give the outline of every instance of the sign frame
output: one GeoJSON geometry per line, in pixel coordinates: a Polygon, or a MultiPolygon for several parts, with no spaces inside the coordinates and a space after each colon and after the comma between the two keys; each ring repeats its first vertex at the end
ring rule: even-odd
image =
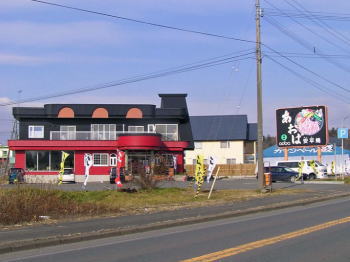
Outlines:
{"type": "Polygon", "coordinates": [[[328,122],[328,107],[324,105],[313,105],[309,106],[292,107],[284,108],[280,108],[276,109],[276,116],[275,114],[276,120],[276,143],[277,147],[286,149],[290,148],[294,148],[315,147],[322,147],[327,145],[329,141],[328,122]],[[284,134],[281,134],[281,130],[279,130],[279,123],[280,119],[277,117],[279,116],[278,112],[282,110],[290,110],[294,111],[297,110],[301,112],[301,110],[306,109],[314,109],[317,108],[323,108],[324,110],[324,118],[323,120],[324,122],[322,127],[321,130],[324,129],[325,134],[323,134],[324,141],[320,141],[323,143],[319,143],[315,144],[315,143],[308,145],[303,144],[297,145],[293,144],[287,145],[279,145],[279,142],[281,142],[281,136],[284,134]]]}

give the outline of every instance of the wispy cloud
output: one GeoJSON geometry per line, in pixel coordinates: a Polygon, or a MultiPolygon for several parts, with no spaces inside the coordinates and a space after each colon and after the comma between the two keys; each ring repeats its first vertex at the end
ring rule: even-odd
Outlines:
{"type": "Polygon", "coordinates": [[[73,45],[106,45],[117,44],[122,41],[122,33],[118,30],[116,25],[111,23],[94,21],[88,22],[53,23],[46,23],[24,22],[4,22],[0,23],[0,43],[11,44],[17,46],[42,46],[47,47],[65,45],[69,44],[73,45]]]}

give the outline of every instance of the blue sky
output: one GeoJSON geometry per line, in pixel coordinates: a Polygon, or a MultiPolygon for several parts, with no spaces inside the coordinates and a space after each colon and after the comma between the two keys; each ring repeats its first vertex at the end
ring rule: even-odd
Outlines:
{"type": "MultiPolygon", "coordinates": [[[[182,32],[173,31],[44,5],[27,0],[2,0],[0,6],[0,103],[4,103],[68,90],[98,85],[132,76],[190,63],[209,58],[254,48],[254,44],[208,37],[182,32]]],[[[46,103],[136,103],[159,104],[158,93],[187,93],[190,115],[247,114],[250,122],[256,121],[256,75],[255,60],[251,58],[215,67],[86,93],[21,104],[23,106],[40,106],[46,103]]],[[[255,1],[251,0],[120,0],[52,0],[52,2],[163,24],[226,35],[255,41],[255,1]]],[[[264,133],[275,135],[275,109],[283,107],[309,105],[327,105],[329,109],[329,125],[339,127],[344,117],[350,114],[348,104],[325,93],[303,81],[265,57],[263,63],[264,133]]],[[[350,45],[340,41],[310,20],[299,20],[308,30],[288,18],[271,17],[267,9],[262,20],[262,42],[280,52],[293,52],[313,55],[313,46],[318,54],[350,55],[350,45]],[[301,41],[306,41],[312,48],[306,48],[279,31],[266,20],[271,18],[291,32],[301,41]],[[313,34],[308,29],[327,38],[328,42],[313,34]]],[[[329,83],[331,81],[342,87],[348,88],[350,66],[348,57],[330,61],[318,58],[290,58],[325,78],[328,82],[304,71],[282,58],[272,57],[328,88],[331,93],[339,92],[344,101],[350,94],[329,83]],[[339,62],[345,70],[339,69],[339,62]]],[[[315,0],[297,1],[310,11],[350,13],[350,2],[343,0],[315,0]]],[[[11,128],[11,107],[0,107],[0,143],[5,144],[11,128]]],[[[333,28],[350,39],[349,22],[324,21],[333,28]]],[[[271,9],[270,2],[278,8],[293,10],[287,1],[262,1],[262,7],[271,9]]],[[[350,126],[350,118],[345,121],[350,126]]]]}

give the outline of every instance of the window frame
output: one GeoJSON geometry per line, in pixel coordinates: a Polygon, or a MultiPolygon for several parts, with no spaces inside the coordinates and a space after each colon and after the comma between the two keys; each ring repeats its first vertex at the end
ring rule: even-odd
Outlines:
{"type": "Polygon", "coordinates": [[[113,153],[111,155],[110,153],[109,162],[110,166],[114,167],[117,166],[117,154],[113,153]]]}
{"type": "Polygon", "coordinates": [[[128,132],[133,133],[144,133],[145,127],[143,126],[128,126],[128,132]],[[136,130],[132,131],[134,130],[130,130],[130,128],[135,128],[136,130]],[[136,129],[140,129],[138,128],[142,129],[141,131],[136,129]]]}
{"type": "Polygon", "coordinates": [[[29,125],[28,128],[28,138],[44,138],[45,134],[45,127],[42,125],[29,125]],[[39,131],[35,131],[35,128],[42,128],[41,132],[40,130],[40,135],[39,136],[37,132],[39,132],[39,131]]]}
{"type": "Polygon", "coordinates": [[[226,148],[230,148],[230,141],[220,141],[220,148],[224,148],[222,149],[226,148]],[[226,146],[223,146],[224,145],[226,146]]]}
{"type": "Polygon", "coordinates": [[[177,124],[155,124],[155,129],[156,133],[158,133],[162,135],[162,140],[165,141],[179,141],[179,125],[177,124]],[[168,126],[175,126],[176,128],[176,133],[168,133],[168,126]],[[157,126],[165,126],[165,133],[161,133],[157,131],[157,126]],[[169,134],[173,135],[174,134],[176,135],[176,139],[175,140],[171,139],[172,140],[167,139],[169,134]]]}
{"type": "Polygon", "coordinates": [[[93,166],[109,166],[109,154],[107,153],[93,153],[93,166]],[[107,164],[101,164],[102,157],[100,156],[105,155],[107,156],[106,163],[107,164]],[[100,162],[99,164],[95,164],[95,159],[96,155],[99,155],[100,157],[99,162],[100,162]]]}
{"type": "Polygon", "coordinates": [[[237,159],[235,158],[227,158],[226,160],[226,164],[229,165],[233,165],[237,164],[237,159]],[[234,162],[235,163],[230,163],[230,162],[234,162]]]}

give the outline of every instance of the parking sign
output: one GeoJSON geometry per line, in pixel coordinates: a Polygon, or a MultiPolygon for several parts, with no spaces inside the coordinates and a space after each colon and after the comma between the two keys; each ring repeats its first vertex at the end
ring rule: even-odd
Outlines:
{"type": "Polygon", "coordinates": [[[348,137],[348,128],[338,128],[337,132],[338,138],[339,139],[347,139],[348,137]]]}

